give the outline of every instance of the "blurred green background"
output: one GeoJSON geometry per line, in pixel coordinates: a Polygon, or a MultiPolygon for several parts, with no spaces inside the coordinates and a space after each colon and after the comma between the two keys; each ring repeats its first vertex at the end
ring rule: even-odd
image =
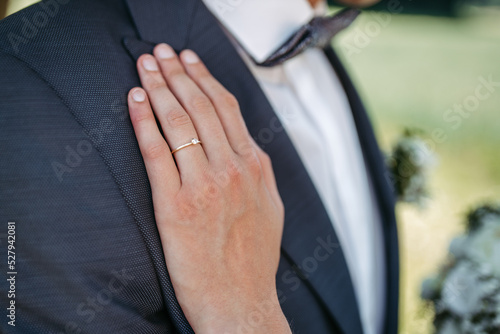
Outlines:
{"type": "MultiPolygon", "coordinates": [[[[382,3],[376,11],[365,11],[350,29],[337,37],[334,44],[351,74],[369,111],[382,147],[387,151],[406,127],[419,128],[427,132],[430,144],[440,159],[430,181],[431,201],[422,209],[399,203],[397,210],[401,250],[401,286],[400,333],[409,334],[432,333],[432,311],[420,300],[419,293],[421,281],[436,270],[445,258],[450,240],[464,229],[463,214],[471,207],[484,201],[500,199],[500,87],[496,87],[489,97],[480,103],[468,117],[459,116],[460,124],[444,120],[447,111],[473,95],[482,78],[500,83],[500,8],[489,6],[470,6],[451,12],[455,17],[392,15],[382,3]],[[438,141],[432,135],[434,131],[440,132],[438,141]]],[[[30,0],[14,0],[7,3],[0,0],[0,16],[2,7],[8,15],[36,1],[30,0]]],[[[484,5],[495,1],[475,1],[484,5]]]]}
{"type": "Polygon", "coordinates": [[[365,12],[350,29],[335,40],[334,44],[351,74],[367,107],[383,149],[388,152],[405,127],[419,128],[427,132],[429,142],[439,159],[430,180],[431,201],[422,209],[399,203],[397,210],[401,250],[401,284],[400,333],[409,334],[433,333],[432,312],[419,298],[420,286],[423,279],[436,271],[445,258],[451,238],[464,230],[463,217],[468,209],[487,200],[500,201],[500,7],[464,7],[455,18],[444,17],[392,15],[382,12],[365,12]],[[443,118],[446,112],[473,95],[481,77],[487,80],[490,76],[499,86],[467,118],[460,116],[461,123],[448,122],[443,118]],[[438,140],[433,139],[432,131],[439,131],[438,140]]]}

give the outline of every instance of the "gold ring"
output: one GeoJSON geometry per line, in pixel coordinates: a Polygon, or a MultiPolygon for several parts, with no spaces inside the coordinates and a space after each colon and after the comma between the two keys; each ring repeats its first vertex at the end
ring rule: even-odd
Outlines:
{"type": "Polygon", "coordinates": [[[185,144],[178,147],[172,151],[170,152],[173,154],[184,148],[185,148],[189,146],[200,144],[202,144],[203,143],[199,140],[195,138],[191,138],[193,139],[189,142],[185,144]]]}

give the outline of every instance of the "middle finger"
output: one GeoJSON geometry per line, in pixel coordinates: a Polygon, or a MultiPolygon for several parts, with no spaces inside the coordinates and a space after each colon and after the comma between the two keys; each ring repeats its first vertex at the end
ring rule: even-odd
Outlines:
{"type": "MultiPolygon", "coordinates": [[[[158,44],[153,52],[160,65],[161,70],[169,87],[187,112],[191,118],[199,135],[204,144],[204,148],[209,161],[217,161],[226,158],[232,150],[220,121],[212,103],[206,95],[187,74],[182,64],[172,48],[166,44],[158,44]]],[[[200,61],[197,57],[192,59],[193,62],[200,61]]]]}

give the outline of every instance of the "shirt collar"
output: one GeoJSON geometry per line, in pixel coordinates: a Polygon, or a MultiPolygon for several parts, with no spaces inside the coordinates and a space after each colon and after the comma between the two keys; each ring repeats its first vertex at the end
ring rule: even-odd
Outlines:
{"type": "Polygon", "coordinates": [[[258,62],[263,62],[297,30],[312,19],[315,13],[311,7],[307,0],[207,0],[203,0],[206,5],[220,22],[254,60],[258,62]]]}

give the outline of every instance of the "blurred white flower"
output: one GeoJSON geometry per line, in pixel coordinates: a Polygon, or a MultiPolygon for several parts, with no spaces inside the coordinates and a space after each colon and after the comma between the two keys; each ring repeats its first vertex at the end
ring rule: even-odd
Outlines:
{"type": "Polygon", "coordinates": [[[483,227],[477,231],[473,232],[468,238],[466,246],[464,249],[467,257],[473,261],[481,264],[490,269],[493,274],[500,278],[500,221],[497,219],[489,219],[483,223],[483,227]]]}
{"type": "Polygon", "coordinates": [[[433,165],[436,161],[436,157],[434,154],[422,140],[416,137],[407,137],[406,140],[401,140],[401,145],[411,153],[410,158],[415,165],[420,167],[424,167],[433,165]]]}
{"type": "Polygon", "coordinates": [[[457,316],[465,317],[469,314],[473,314],[481,310],[482,300],[487,293],[483,288],[478,275],[473,264],[468,261],[461,261],[453,268],[449,272],[443,284],[443,288],[441,294],[441,300],[444,308],[450,311],[457,316]]]}
{"type": "Polygon", "coordinates": [[[436,156],[419,136],[418,131],[406,130],[405,132],[393,147],[391,154],[387,161],[388,167],[392,174],[395,189],[399,200],[404,202],[417,204],[422,207],[428,196],[427,188],[427,181],[429,172],[436,162],[436,156]]]}
{"type": "Polygon", "coordinates": [[[438,330],[438,334],[461,334],[462,332],[459,325],[455,320],[450,318],[450,319],[445,320],[441,326],[438,330]]]}
{"type": "Polygon", "coordinates": [[[455,257],[456,259],[460,259],[466,255],[466,251],[465,250],[467,242],[468,241],[466,236],[461,236],[454,238],[450,244],[449,251],[449,253],[455,257]]]}
{"type": "Polygon", "coordinates": [[[464,319],[463,319],[460,326],[461,328],[461,332],[465,334],[487,334],[484,330],[485,324],[481,322],[476,323],[472,322],[470,318],[466,318],[464,319]]]}
{"type": "Polygon", "coordinates": [[[500,334],[500,207],[488,204],[480,207],[468,214],[468,226],[467,233],[452,240],[449,249],[450,254],[447,263],[437,275],[424,281],[422,285],[422,298],[432,301],[436,315],[435,322],[437,334],[500,334]]]}

